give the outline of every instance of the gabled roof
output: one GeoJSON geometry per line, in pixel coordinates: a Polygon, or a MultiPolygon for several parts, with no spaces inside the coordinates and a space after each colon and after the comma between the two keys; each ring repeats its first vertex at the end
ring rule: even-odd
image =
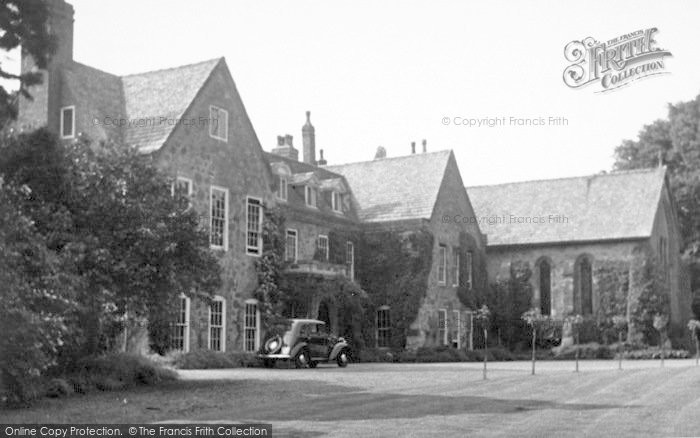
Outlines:
{"type": "Polygon", "coordinates": [[[76,94],[75,98],[88,107],[87,113],[94,119],[102,120],[106,117],[116,120],[121,118],[131,121],[144,118],[144,123],[129,123],[125,126],[119,127],[108,124],[99,124],[107,137],[112,137],[134,146],[146,153],[159,149],[177,125],[160,119],[180,119],[188,108],[215,68],[224,58],[219,58],[193,64],[121,77],[75,62],[70,63],[63,71],[63,78],[71,93],[76,94]]]}
{"type": "MultiPolygon", "coordinates": [[[[218,58],[199,63],[126,76],[122,77],[124,93],[126,115],[131,119],[145,117],[163,117],[175,119],[181,118],[217,65],[224,58],[218,58]]],[[[148,126],[128,128],[124,139],[126,143],[136,146],[144,152],[148,152],[158,149],[166,140],[177,124],[158,122],[148,126]]]]}
{"type": "Polygon", "coordinates": [[[467,192],[482,230],[487,236],[488,246],[611,240],[645,238],[651,235],[655,217],[660,201],[665,179],[665,167],[558,179],[529,181],[486,186],[467,187],[467,192]]]}
{"type": "Polygon", "coordinates": [[[400,157],[378,159],[371,161],[329,166],[328,170],[344,176],[353,192],[358,205],[358,215],[361,221],[378,222],[413,219],[430,219],[435,205],[451,152],[447,150],[429,153],[416,154],[400,157]]]}

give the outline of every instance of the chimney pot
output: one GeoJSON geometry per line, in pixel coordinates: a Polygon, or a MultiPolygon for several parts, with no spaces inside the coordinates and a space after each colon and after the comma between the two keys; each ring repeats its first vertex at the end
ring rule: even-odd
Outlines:
{"type": "Polygon", "coordinates": [[[320,149],[319,154],[320,152],[320,158],[318,161],[318,165],[321,166],[326,165],[327,163],[327,162],[324,158],[323,149],[320,149]]]}
{"type": "Polygon", "coordinates": [[[288,134],[286,134],[284,140],[286,145],[291,147],[292,145],[293,147],[293,136],[288,134]]]}
{"type": "Polygon", "coordinates": [[[427,140],[425,139],[422,140],[422,145],[423,153],[426,153],[427,151],[427,140]]]}
{"type": "Polygon", "coordinates": [[[375,160],[380,159],[386,158],[386,150],[384,147],[380,146],[378,146],[374,158],[375,160]]]}
{"type": "Polygon", "coordinates": [[[416,150],[415,149],[415,142],[411,142],[411,154],[415,154],[416,150]]]}
{"type": "Polygon", "coordinates": [[[280,146],[284,146],[285,142],[285,140],[284,136],[277,136],[277,145],[280,146]]]}

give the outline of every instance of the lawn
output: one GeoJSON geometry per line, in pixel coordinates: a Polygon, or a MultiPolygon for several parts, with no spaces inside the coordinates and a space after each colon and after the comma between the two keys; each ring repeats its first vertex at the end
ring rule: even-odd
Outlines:
{"type": "Polygon", "coordinates": [[[618,371],[613,360],[581,363],[581,372],[574,373],[570,362],[541,363],[536,376],[529,375],[529,363],[491,363],[488,381],[481,380],[480,364],[378,364],[352,365],[346,369],[329,366],[314,370],[248,369],[198,371],[182,372],[183,380],[159,387],[76,396],[63,400],[44,400],[30,409],[0,411],[0,423],[45,422],[109,423],[226,421],[231,422],[271,422],[276,436],[316,435],[419,436],[434,434],[453,436],[473,435],[484,436],[700,436],[700,367],[692,366],[692,361],[670,362],[663,369],[653,362],[648,365],[630,362],[628,370],[618,371]]]}

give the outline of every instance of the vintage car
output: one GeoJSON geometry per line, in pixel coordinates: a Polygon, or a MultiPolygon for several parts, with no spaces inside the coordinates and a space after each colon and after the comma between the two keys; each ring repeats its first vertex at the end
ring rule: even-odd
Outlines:
{"type": "Polygon", "coordinates": [[[264,343],[258,356],[266,367],[273,367],[278,360],[286,360],[294,363],[297,368],[315,368],[319,362],[329,363],[334,361],[341,367],[346,367],[349,360],[349,352],[348,345],[344,338],[335,336],[329,333],[324,321],[312,319],[290,319],[277,325],[264,343]]]}

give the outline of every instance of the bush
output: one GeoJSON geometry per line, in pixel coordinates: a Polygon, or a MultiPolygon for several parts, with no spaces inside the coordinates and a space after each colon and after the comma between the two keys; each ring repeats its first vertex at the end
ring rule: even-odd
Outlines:
{"type": "Polygon", "coordinates": [[[74,373],[69,378],[76,393],[84,393],[94,388],[105,391],[118,390],[143,385],[154,385],[169,381],[176,380],[177,374],[173,370],[165,368],[144,356],[122,353],[113,353],[101,356],[86,358],[79,362],[74,373]]]}
{"type": "Polygon", "coordinates": [[[46,396],[52,398],[62,398],[67,396],[73,393],[72,387],[65,379],[57,378],[52,379],[46,384],[45,393],[46,396]]]}
{"type": "MultiPolygon", "coordinates": [[[[640,350],[627,351],[623,352],[623,358],[626,359],[636,360],[653,359],[661,359],[661,349],[655,347],[653,348],[648,348],[640,350]]],[[[678,350],[666,350],[663,356],[667,359],[683,359],[692,357],[689,351],[677,349],[678,350]]]]}
{"type": "Polygon", "coordinates": [[[176,368],[183,369],[219,369],[232,368],[251,367],[258,366],[259,362],[253,353],[219,352],[208,350],[199,350],[181,354],[174,357],[173,364],[176,368]]]}
{"type": "Polygon", "coordinates": [[[590,342],[585,344],[573,345],[555,349],[553,359],[559,359],[568,360],[575,359],[578,346],[579,359],[610,359],[614,357],[614,353],[609,346],[599,344],[596,342],[590,342]]]}

